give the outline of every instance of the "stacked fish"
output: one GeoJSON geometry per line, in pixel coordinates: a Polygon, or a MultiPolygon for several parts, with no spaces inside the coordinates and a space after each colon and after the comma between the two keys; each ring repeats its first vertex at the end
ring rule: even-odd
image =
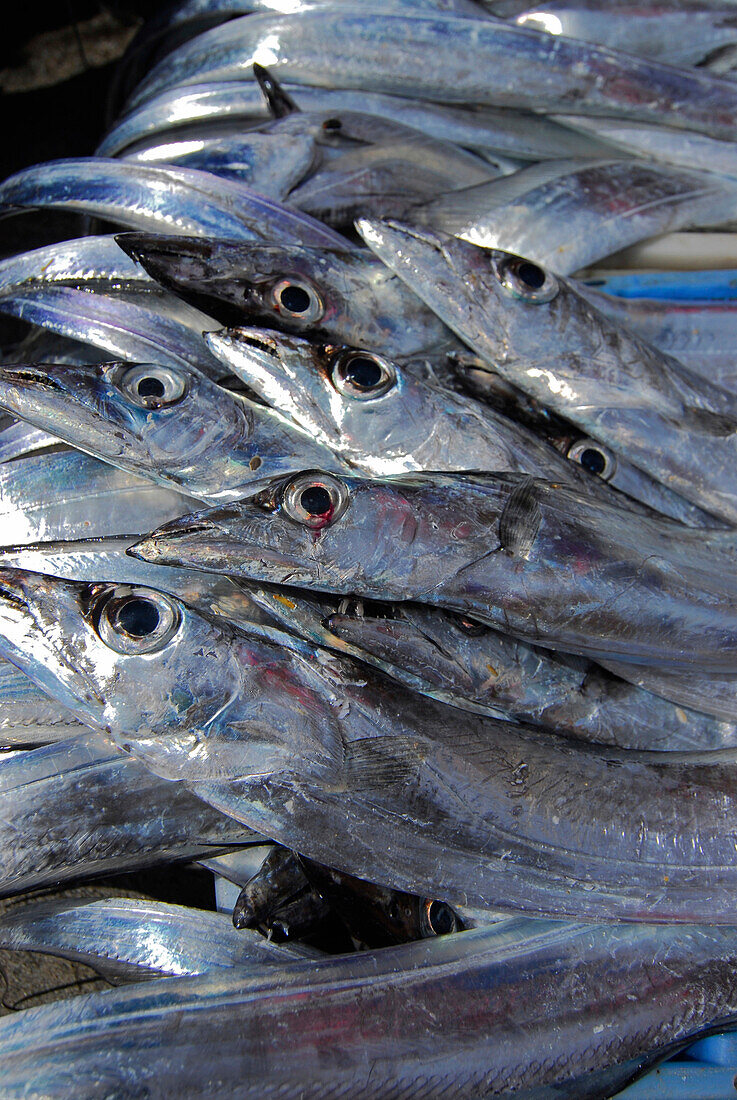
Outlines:
{"type": "MultiPolygon", "coordinates": [[[[737,282],[737,4],[732,0],[553,0],[533,10],[518,0],[186,0],[143,31],[126,62],[139,81],[96,156],[32,166],[0,184],[0,211],[72,216],[80,235],[0,261],[0,311],[29,326],[0,368],[0,837],[0,892],[25,898],[0,916],[0,946],[84,962],[118,987],[29,1009],[0,1021],[2,1097],[487,1097],[610,1097],[657,1062],[737,1020],[737,282]],[[122,897],[27,899],[27,893],[88,877],[195,860],[235,888],[229,914],[122,897]]],[[[732,1072],[706,1068],[694,1095],[732,1095],[732,1072]]]]}

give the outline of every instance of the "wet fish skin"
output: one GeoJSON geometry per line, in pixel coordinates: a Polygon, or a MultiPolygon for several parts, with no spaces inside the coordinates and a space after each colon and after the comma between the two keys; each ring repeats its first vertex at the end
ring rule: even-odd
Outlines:
{"type": "Polygon", "coordinates": [[[83,876],[111,874],[227,850],[231,845],[251,842],[252,833],[190,794],[182,785],[163,782],[141,764],[118,750],[89,729],[84,735],[0,759],[0,800],[3,844],[0,849],[0,894],[5,896],[83,876]]]}
{"type": "MultiPolygon", "coordinates": [[[[603,478],[580,462],[562,456],[580,452],[571,446],[578,435],[573,429],[568,446],[556,437],[554,426],[545,431],[526,425],[524,417],[499,411],[493,398],[489,405],[439,383],[436,372],[417,363],[396,363],[360,348],[317,344],[314,340],[257,329],[240,328],[205,334],[211,353],[270,405],[357,472],[383,477],[412,471],[513,470],[556,479],[610,503],[650,514],[652,508],[697,526],[717,524],[711,517],[624,461],[609,461],[612,470],[603,478]],[[356,362],[377,373],[378,385],[357,394],[341,380],[356,362]],[[610,490],[621,489],[625,496],[610,490]]],[[[465,361],[454,369],[466,377],[465,361]]],[[[472,366],[469,372],[484,377],[472,366]]]]}
{"type": "Polygon", "coordinates": [[[153,1100],[223,1092],[241,1096],[312,1100],[341,1092],[369,1100],[418,1091],[435,1100],[445,1091],[465,1100],[493,1091],[529,1100],[563,1093],[572,1098],[609,1096],[692,1038],[735,1017],[733,932],[709,927],[586,926],[515,920],[453,936],[254,973],[223,972],[119,989],[19,1012],[0,1021],[0,1043],[8,1100],[19,1100],[31,1091],[65,1100],[102,1100],[111,1087],[128,1096],[144,1091],[153,1100]],[[284,1044],[280,1030],[286,1021],[292,1040],[284,1044]],[[397,1017],[402,1019],[404,1042],[397,1040],[397,1017]],[[67,1069],[73,1058],[74,1080],[67,1069]]]}
{"type": "Polygon", "coordinates": [[[457,344],[452,334],[405,284],[365,250],[349,252],[288,246],[255,244],[244,246],[220,239],[178,238],[176,244],[162,234],[127,233],[117,237],[118,244],[160,284],[226,324],[255,323],[365,347],[400,358],[417,355],[437,346],[457,344]],[[307,313],[284,309],[278,291],[296,281],[311,298],[307,313]]]}
{"type": "Polygon", "coordinates": [[[500,23],[443,17],[410,17],[388,13],[316,11],[290,16],[255,15],[243,17],[206,33],[165,57],[139,86],[129,106],[133,109],[169,86],[240,78],[255,62],[267,66],[279,80],[332,87],[340,86],[446,102],[528,108],[570,113],[570,105],[587,114],[617,115],[695,130],[726,139],[734,137],[737,93],[730,81],[648,61],[569,39],[500,23]],[[475,58],[469,69],[468,56],[475,58]]]}
{"type": "Polygon", "coordinates": [[[446,194],[408,212],[404,220],[426,225],[442,234],[458,236],[477,245],[522,255],[562,275],[570,275],[641,241],[684,228],[718,226],[734,220],[737,209],[737,181],[708,173],[625,158],[616,152],[603,159],[549,161],[532,165],[502,178],[446,194]]]}
{"type": "Polygon", "coordinates": [[[729,858],[734,834],[734,750],[699,755],[631,754],[582,746],[514,724],[495,722],[404,693],[366,668],[314,650],[311,655],[297,653],[203,615],[152,590],[138,590],[134,599],[154,604],[165,627],[157,634],[125,638],[114,622],[131,595],[129,588],[93,587],[15,570],[2,573],[2,650],[59,699],[76,698],[88,721],[114,731],[112,737],[163,778],[174,778],[245,825],[317,861],[377,883],[457,904],[584,919],[617,919],[734,922],[737,875],[729,858]]]}
{"type": "Polygon", "coordinates": [[[226,180],[195,169],[170,166],[133,164],[110,158],[91,157],[47,162],[19,171],[0,184],[0,208],[7,213],[19,209],[37,208],[70,210],[93,215],[129,228],[160,231],[173,235],[218,235],[241,240],[281,240],[320,247],[351,248],[350,243],[331,230],[310,218],[233,180],[226,180]]]}
{"type": "Polygon", "coordinates": [[[99,367],[41,364],[0,367],[0,406],[98,458],[207,502],[237,500],[274,474],[297,471],[306,464],[327,462],[329,468],[345,469],[342,462],[331,462],[332,455],[279,414],[224,389],[185,367],[163,369],[155,363],[135,364],[110,363],[99,367]],[[154,396],[140,396],[145,386],[154,386],[154,396]]]}
{"type": "Polygon", "coordinates": [[[200,974],[212,969],[269,965],[273,963],[288,964],[290,959],[303,958],[303,953],[289,945],[279,946],[254,933],[235,931],[228,915],[149,900],[110,898],[83,904],[66,899],[35,902],[0,918],[0,947],[9,950],[28,950],[55,955],[88,965],[113,980],[138,981],[169,975],[178,976],[200,974]]]}
{"type": "Polygon", "coordinates": [[[468,615],[532,644],[598,659],[677,668],[698,668],[700,672],[737,673],[737,624],[734,611],[734,531],[706,538],[703,532],[663,519],[638,516],[556,484],[517,474],[426,474],[369,480],[310,472],[269,486],[248,501],[176,519],[133,546],[129,552],[156,563],[184,564],[230,575],[386,600],[426,602],[468,615]],[[330,512],[309,521],[296,509],[302,490],[317,484],[330,502],[330,512]]]}
{"type": "Polygon", "coordinates": [[[81,733],[88,734],[90,730],[64,707],[52,700],[9,662],[2,660],[0,664],[0,746],[15,748],[30,748],[50,742],[67,739],[81,733]]]}
{"type": "Polygon", "coordinates": [[[361,231],[369,244],[493,369],[596,439],[690,501],[729,524],[737,520],[737,500],[734,489],[737,408],[734,396],[688,371],[684,366],[608,320],[577,292],[575,284],[534,267],[533,278],[546,280],[540,293],[524,286],[514,273],[526,261],[498,251],[488,251],[464,241],[440,237],[395,224],[361,222],[361,231]]]}
{"type": "Polygon", "coordinates": [[[345,613],[332,614],[325,624],[355,656],[378,664],[408,686],[463,709],[545,728],[584,741],[627,749],[696,752],[737,747],[737,725],[671,703],[606,672],[590,662],[529,646],[474,622],[421,605],[400,604],[390,619],[345,613]]]}
{"type": "Polygon", "coordinates": [[[137,287],[154,288],[155,284],[142,268],[133,262],[120,251],[113,235],[97,235],[59,242],[8,257],[0,261],[0,293],[12,292],[27,284],[48,283],[109,289],[137,287]]]}

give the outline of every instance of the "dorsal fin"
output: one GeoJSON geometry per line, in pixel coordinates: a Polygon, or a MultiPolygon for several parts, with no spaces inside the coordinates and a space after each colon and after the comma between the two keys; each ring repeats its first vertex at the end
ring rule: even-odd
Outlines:
{"type": "Polygon", "coordinates": [[[542,519],[540,507],[535,495],[535,481],[528,477],[513,490],[507,500],[499,521],[499,538],[502,549],[514,557],[528,558],[542,519]]]}
{"type": "Polygon", "coordinates": [[[276,119],[282,118],[293,113],[299,113],[300,109],[292,98],[273,75],[262,65],[254,62],[253,67],[254,75],[264,96],[272,116],[276,119]]]}

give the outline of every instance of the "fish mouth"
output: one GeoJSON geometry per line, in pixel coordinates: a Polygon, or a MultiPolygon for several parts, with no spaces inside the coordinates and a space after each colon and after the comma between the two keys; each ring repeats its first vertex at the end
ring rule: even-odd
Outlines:
{"type": "Polygon", "coordinates": [[[438,250],[442,248],[443,237],[429,229],[422,228],[391,219],[374,219],[361,217],[355,220],[355,227],[360,236],[369,247],[381,245],[382,233],[387,231],[390,233],[409,240],[417,240],[438,250]]]}
{"type": "Polygon", "coordinates": [[[143,232],[129,232],[115,235],[115,240],[119,247],[132,259],[145,267],[147,259],[175,261],[179,258],[209,259],[212,253],[212,243],[206,240],[190,237],[179,237],[175,238],[161,234],[151,234],[143,232]]]}
{"type": "Polygon", "coordinates": [[[0,382],[20,389],[37,388],[42,388],[53,391],[60,391],[62,388],[58,381],[40,368],[33,365],[6,365],[0,367],[0,382]]]}

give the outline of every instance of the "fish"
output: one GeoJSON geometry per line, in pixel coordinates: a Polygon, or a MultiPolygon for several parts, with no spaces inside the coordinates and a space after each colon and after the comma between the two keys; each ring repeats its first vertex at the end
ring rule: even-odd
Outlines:
{"type": "Polygon", "coordinates": [[[407,282],[492,369],[600,442],[688,500],[730,525],[737,520],[737,499],[732,482],[737,443],[735,397],[605,318],[568,281],[525,259],[399,225],[361,221],[361,232],[374,251],[407,282]]]}
{"type": "Polygon", "coordinates": [[[65,740],[0,758],[0,800],[3,844],[0,849],[0,896],[7,896],[72,879],[103,874],[113,874],[229,850],[234,845],[253,842],[253,833],[192,795],[185,787],[158,779],[150,770],[123,753],[90,729],[65,740]]]}
{"type": "Polygon", "coordinates": [[[77,719],[72,712],[52,700],[9,662],[2,660],[0,664],[0,744],[4,748],[29,748],[50,742],[68,739],[82,733],[88,734],[90,729],[77,719]]]}
{"type": "Polygon", "coordinates": [[[457,905],[584,920],[693,921],[734,924],[737,875],[733,860],[735,750],[697,754],[628,753],[590,746],[457,710],[400,689],[367,668],[316,649],[308,656],[204,615],[162,592],[111,585],[89,585],[6,568],[0,591],[0,650],[45,690],[66,702],[164,780],[173,780],[252,830],[321,863],[382,885],[457,905]]]}
{"type": "Polygon", "coordinates": [[[176,242],[161,234],[126,233],[115,237],[120,247],[163,287],[227,325],[258,324],[364,347],[402,359],[418,356],[436,348],[461,347],[449,330],[408,286],[367,250],[344,251],[264,244],[243,245],[220,239],[178,238],[176,242]]]}
{"type": "Polygon", "coordinates": [[[214,969],[235,967],[258,968],[305,957],[298,947],[277,945],[248,930],[237,932],[226,915],[206,910],[148,900],[112,897],[83,904],[65,899],[33,902],[0,917],[0,948],[51,954],[90,966],[112,981],[140,981],[162,976],[195,975],[214,969]]]}
{"type": "Polygon", "coordinates": [[[578,113],[622,116],[691,130],[730,140],[736,135],[737,90],[728,80],[686,69],[679,69],[560,36],[556,39],[542,31],[504,23],[436,15],[425,17],[379,12],[325,9],[291,15],[247,15],[202,34],[166,56],[147,74],[128,103],[132,110],[169,87],[241,79],[256,61],[287,82],[403,95],[446,103],[500,106],[565,113],[573,106],[578,113]]]}
{"type": "Polygon", "coordinates": [[[737,619],[735,611],[733,530],[711,536],[665,519],[642,516],[594,500],[560,484],[520,474],[421,474],[368,479],[308,471],[272,483],[248,500],[175,519],[132,546],[128,552],[155,563],[184,565],[229,575],[387,601],[421,601],[469,616],[526,642],[590,658],[737,675],[737,619]]]}
{"type": "MultiPolygon", "coordinates": [[[[605,451],[590,440],[581,442],[579,432],[564,428],[564,458],[555,425],[539,432],[539,422],[526,423],[526,410],[498,408],[494,393],[489,405],[452,390],[414,362],[400,364],[360,347],[324,345],[295,336],[254,329],[240,328],[205,334],[209,350],[263,400],[342,460],[351,470],[373,476],[385,476],[417,470],[513,470],[554,478],[611,503],[636,509],[642,504],[696,526],[715,524],[715,520],[620,458],[606,457],[600,466],[596,461],[605,451]],[[627,494],[611,493],[610,486],[627,494]]],[[[488,379],[488,372],[470,372],[488,379]]]]}
{"type": "Polygon", "coordinates": [[[417,1092],[436,1100],[445,1092],[466,1100],[485,1094],[512,1095],[524,1100],[547,1095],[610,1096],[693,1039],[734,1021],[734,931],[703,926],[585,926],[517,919],[481,929],[331,959],[296,961],[285,967],[265,967],[258,973],[235,969],[124,987],[18,1012],[0,1020],[0,1049],[7,1100],[49,1094],[61,1100],[99,1100],[113,1091],[125,1096],[143,1092],[153,1100],[214,1094],[309,1100],[340,1093],[372,1100],[417,1092]]]}
{"type": "MultiPolygon", "coordinates": [[[[533,160],[597,154],[607,147],[595,139],[558,124],[545,117],[512,108],[466,107],[357,90],[320,88],[285,84],[282,89],[291,97],[296,95],[303,110],[346,111],[362,111],[413,127],[431,136],[475,151],[494,165],[500,156],[518,160],[533,160]]],[[[153,97],[142,106],[125,114],[106,134],[97,149],[97,155],[103,157],[116,156],[137,142],[190,126],[200,133],[200,128],[228,124],[247,126],[263,125],[272,118],[272,113],[256,82],[247,79],[253,73],[243,73],[244,79],[238,81],[208,82],[172,88],[153,97]]]]}
{"type": "Polygon", "coordinates": [[[27,209],[69,210],[98,217],[121,226],[176,235],[215,235],[244,240],[279,240],[340,249],[353,247],[346,239],[305,215],[259,193],[236,181],[223,179],[195,169],[172,166],[135,164],[109,158],[89,157],[46,162],[23,169],[7,178],[0,186],[0,208],[5,214],[27,209]]]}
{"type": "Polygon", "coordinates": [[[737,181],[712,174],[624,158],[616,153],[606,159],[545,161],[493,181],[446,194],[406,212],[404,220],[427,226],[442,234],[458,236],[482,247],[516,253],[561,275],[570,275],[639,242],[686,227],[717,226],[734,220],[737,212],[737,181]]]}
{"type": "Polygon", "coordinates": [[[313,140],[308,136],[291,135],[280,141],[277,135],[245,134],[240,130],[228,136],[222,134],[187,137],[180,134],[141,141],[125,150],[120,159],[128,163],[148,165],[172,165],[204,171],[222,178],[240,181],[262,194],[281,201],[309,174],[316,158],[316,152],[313,140]]]}
{"type": "Polygon", "coordinates": [[[232,912],[232,924],[237,930],[262,928],[269,939],[281,943],[308,935],[313,936],[321,924],[330,918],[330,905],[320,892],[312,886],[298,855],[278,845],[273,845],[255,874],[243,885],[232,912]]]}
{"type": "Polygon", "coordinates": [[[154,291],[156,284],[144,270],[121,251],[113,234],[105,235],[94,235],[58,242],[4,258],[0,263],[0,296],[40,284],[67,285],[109,293],[118,289],[131,290],[140,287],[154,291]]]}
{"type": "Polygon", "coordinates": [[[331,453],[279,413],[226,390],[189,368],[147,363],[131,364],[115,362],[98,367],[45,364],[0,367],[0,406],[40,428],[51,431],[75,447],[116,466],[209,503],[239,499],[276,474],[297,471],[308,465],[326,462],[329,468],[346,469],[342,462],[333,462],[331,453]]]}

